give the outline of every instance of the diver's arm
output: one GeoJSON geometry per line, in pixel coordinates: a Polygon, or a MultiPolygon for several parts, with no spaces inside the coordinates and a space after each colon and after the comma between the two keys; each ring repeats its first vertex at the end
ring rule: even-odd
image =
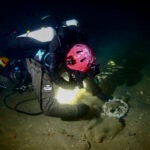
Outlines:
{"type": "Polygon", "coordinates": [[[54,83],[50,82],[50,80],[48,80],[48,74],[44,73],[42,80],[42,87],[40,100],[41,104],[41,108],[44,114],[50,116],[63,118],[61,119],[79,119],[85,117],[88,113],[89,115],[90,111],[89,106],[86,105],[82,103],[78,104],[71,105],[69,104],[60,104],[56,99],[54,96],[55,86],[54,88],[54,83]],[[46,85],[49,85],[50,88],[51,86],[50,90],[45,90],[46,85]]]}
{"type": "Polygon", "coordinates": [[[44,114],[48,116],[59,117],[65,120],[69,120],[69,119],[73,120],[76,119],[80,119],[88,115],[89,115],[90,109],[87,105],[82,103],[73,105],[65,104],[61,104],[56,101],[57,100],[51,97],[45,97],[45,98],[42,102],[42,110],[44,114]]]}
{"type": "Polygon", "coordinates": [[[46,71],[42,72],[42,70],[36,62],[35,60],[31,59],[27,59],[27,66],[29,71],[32,78],[32,83],[34,91],[40,103],[41,108],[44,114],[50,116],[58,117],[64,119],[79,119],[87,115],[90,111],[89,107],[85,104],[76,104],[72,105],[68,104],[61,104],[56,100],[55,96],[54,96],[56,92],[55,93],[56,88],[54,82],[51,82],[49,79],[49,75],[46,71]]]}

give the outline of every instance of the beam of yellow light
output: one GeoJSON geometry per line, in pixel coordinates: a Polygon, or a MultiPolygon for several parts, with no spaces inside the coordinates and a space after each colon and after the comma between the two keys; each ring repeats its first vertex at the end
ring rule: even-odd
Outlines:
{"type": "Polygon", "coordinates": [[[55,97],[60,104],[75,104],[75,98],[80,89],[78,88],[76,88],[72,90],[64,89],[60,87],[59,87],[55,97]]]}
{"type": "MultiPolygon", "coordinates": [[[[71,90],[67,90],[60,87],[59,87],[57,92],[55,96],[56,100],[61,104],[72,104],[83,103],[83,102],[85,99],[85,93],[87,96],[87,92],[86,89],[82,88],[81,89],[77,87],[75,89],[71,90]]],[[[88,92],[88,96],[90,96],[89,94],[88,92]]]]}

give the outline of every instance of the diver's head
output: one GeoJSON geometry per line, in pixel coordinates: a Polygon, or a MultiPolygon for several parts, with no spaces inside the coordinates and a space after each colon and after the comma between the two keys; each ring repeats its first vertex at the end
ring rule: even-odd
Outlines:
{"type": "Polygon", "coordinates": [[[95,58],[93,51],[85,44],[75,44],[69,51],[66,56],[66,65],[69,69],[82,72],[85,73],[89,71],[91,67],[94,63],[96,59],[95,58]]]}

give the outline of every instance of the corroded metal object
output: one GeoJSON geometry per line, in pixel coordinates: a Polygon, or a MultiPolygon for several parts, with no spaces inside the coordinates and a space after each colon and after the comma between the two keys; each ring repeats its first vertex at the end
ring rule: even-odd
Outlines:
{"type": "Polygon", "coordinates": [[[103,111],[101,115],[105,116],[114,117],[119,119],[124,117],[127,113],[129,109],[128,104],[123,101],[124,100],[118,99],[114,97],[114,98],[105,103],[104,104],[102,107],[103,111]]]}

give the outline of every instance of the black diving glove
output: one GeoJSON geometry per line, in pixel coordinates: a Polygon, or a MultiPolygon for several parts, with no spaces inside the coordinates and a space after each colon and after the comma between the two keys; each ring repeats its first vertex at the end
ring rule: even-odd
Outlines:
{"type": "Polygon", "coordinates": [[[97,97],[101,99],[102,101],[107,102],[108,100],[114,98],[111,96],[109,96],[101,92],[98,94],[97,93],[97,97]]]}
{"type": "Polygon", "coordinates": [[[101,65],[97,64],[93,64],[95,65],[92,65],[88,73],[88,76],[91,77],[92,77],[100,73],[100,67],[99,66],[101,65]]]}

